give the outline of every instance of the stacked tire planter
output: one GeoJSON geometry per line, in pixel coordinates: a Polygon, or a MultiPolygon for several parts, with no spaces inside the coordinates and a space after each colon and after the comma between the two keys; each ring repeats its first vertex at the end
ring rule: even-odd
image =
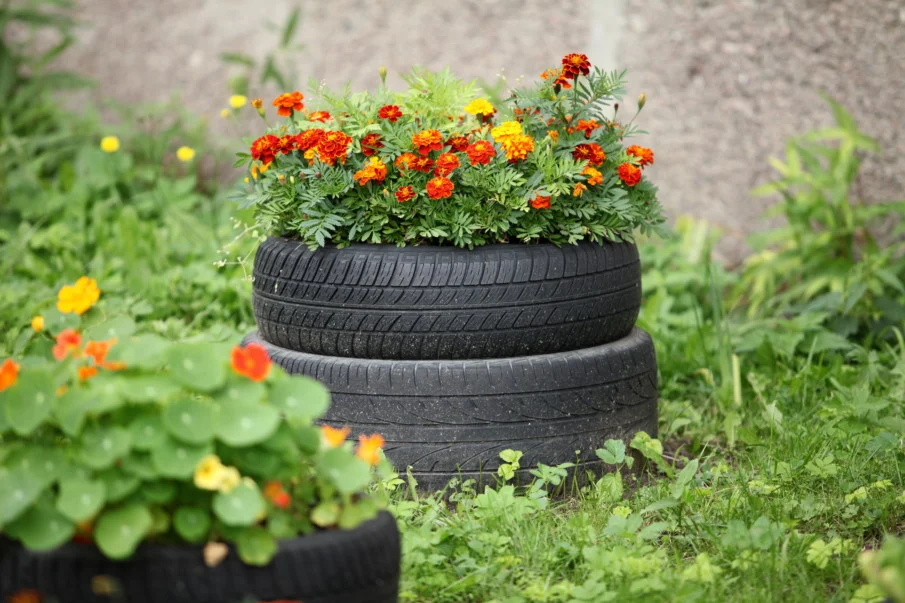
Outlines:
{"type": "Polygon", "coordinates": [[[491,484],[503,449],[522,450],[520,478],[539,463],[550,465],[574,461],[579,472],[601,469],[595,451],[608,439],[627,439],[639,430],[657,435],[657,366],[651,337],[634,326],[641,302],[640,263],[636,246],[630,243],[581,243],[571,246],[503,244],[467,249],[436,246],[399,247],[359,244],[344,248],[328,247],[312,251],[297,241],[277,237],[266,240],[257,252],[254,268],[254,311],[259,330],[245,338],[265,345],[272,359],[290,372],[306,374],[323,382],[332,392],[332,405],[323,422],[335,426],[351,426],[353,438],[362,433],[382,433],[387,442],[385,451],[400,472],[410,467],[422,488],[439,489],[455,476],[491,484]]]}

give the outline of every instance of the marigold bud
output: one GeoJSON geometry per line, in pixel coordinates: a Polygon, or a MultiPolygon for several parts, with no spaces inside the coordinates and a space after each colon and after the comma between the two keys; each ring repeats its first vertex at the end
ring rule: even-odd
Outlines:
{"type": "Polygon", "coordinates": [[[638,98],[638,107],[639,111],[643,108],[646,103],[647,98],[645,93],[641,93],[638,98]]]}
{"type": "Polygon", "coordinates": [[[387,75],[388,71],[386,66],[380,66],[379,69],[379,73],[381,80],[381,82],[385,84],[385,82],[387,75]]]}

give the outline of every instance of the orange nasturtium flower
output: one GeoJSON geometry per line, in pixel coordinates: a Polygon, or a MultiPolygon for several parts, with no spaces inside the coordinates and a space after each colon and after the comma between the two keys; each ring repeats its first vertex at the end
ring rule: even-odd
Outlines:
{"type": "Polygon", "coordinates": [[[58,295],[57,309],[63,313],[75,313],[81,315],[88,311],[98,301],[101,292],[97,285],[96,280],[85,276],[78,279],[74,285],[66,285],[61,288],[58,295]]]}
{"type": "Polygon", "coordinates": [[[356,456],[371,465],[376,465],[380,459],[379,452],[385,443],[384,438],[378,434],[367,436],[362,433],[359,437],[359,444],[356,451],[356,456]]]}
{"type": "Polygon", "coordinates": [[[412,199],[417,195],[413,187],[409,185],[401,187],[395,191],[395,196],[398,202],[403,203],[408,201],[412,199]]]}
{"type": "Polygon", "coordinates": [[[432,151],[441,149],[443,145],[443,139],[442,135],[438,130],[432,129],[428,129],[417,133],[412,136],[412,143],[417,149],[419,154],[423,155],[427,155],[432,151]]]}
{"type": "Polygon", "coordinates": [[[85,346],[84,350],[84,354],[94,360],[94,365],[103,369],[115,371],[126,369],[125,363],[117,361],[115,362],[107,362],[106,357],[110,348],[117,342],[116,338],[104,341],[88,341],[85,346]]]}
{"type": "Polygon", "coordinates": [[[626,185],[630,187],[637,185],[640,181],[642,176],[640,168],[630,163],[624,163],[619,165],[617,169],[619,176],[626,185]]]}
{"type": "Polygon", "coordinates": [[[359,185],[363,186],[371,182],[383,182],[387,175],[388,170],[385,164],[376,156],[372,156],[367,164],[360,170],[354,173],[353,178],[357,180],[359,185]]]}
{"type": "Polygon", "coordinates": [[[387,105],[380,108],[378,112],[378,118],[383,119],[389,120],[391,123],[395,123],[403,115],[399,107],[395,105],[387,105]]]}
{"type": "Polygon", "coordinates": [[[70,329],[66,329],[59,333],[56,339],[56,343],[52,350],[52,354],[56,360],[61,361],[71,354],[78,355],[78,351],[81,345],[81,336],[76,330],[70,329]]]}
{"type": "Polygon", "coordinates": [[[571,78],[576,78],[580,75],[589,75],[591,65],[586,54],[580,54],[572,53],[564,56],[562,60],[563,70],[564,75],[571,78]]]}
{"type": "Polygon", "coordinates": [[[496,151],[492,143],[486,140],[479,140],[468,146],[465,151],[470,161],[471,165],[485,165],[489,164],[495,155],[496,151]]]}
{"type": "Polygon", "coordinates": [[[652,150],[648,148],[635,145],[631,145],[626,149],[626,153],[639,159],[639,166],[643,167],[654,163],[654,155],[652,150]]]}
{"type": "Polygon", "coordinates": [[[341,429],[334,428],[328,425],[323,425],[321,428],[323,439],[328,448],[334,448],[340,446],[348,437],[352,430],[348,426],[341,429]]]}
{"type": "Polygon", "coordinates": [[[440,176],[438,176],[428,181],[426,185],[426,192],[431,199],[436,199],[447,198],[452,195],[454,188],[452,181],[447,178],[440,176]]]}
{"type": "Polygon", "coordinates": [[[537,194],[535,198],[530,201],[531,207],[538,210],[543,209],[549,209],[551,205],[550,201],[551,197],[537,194]]]}
{"type": "Polygon", "coordinates": [[[245,347],[237,346],[232,350],[231,361],[232,367],[235,372],[252,380],[258,382],[262,381],[267,378],[271,367],[271,361],[265,348],[259,344],[253,343],[249,343],[245,347]]]}
{"type": "Polygon", "coordinates": [[[581,173],[588,176],[586,183],[589,186],[597,185],[603,183],[603,178],[601,172],[590,166],[586,166],[581,173]]]}
{"type": "Polygon", "coordinates": [[[305,108],[303,102],[304,96],[300,91],[293,91],[295,92],[282,94],[272,101],[273,106],[278,107],[277,111],[279,115],[288,117],[292,115],[294,111],[301,111],[305,108]]]}
{"type": "Polygon", "coordinates": [[[8,357],[0,367],[0,392],[4,391],[15,384],[18,378],[20,365],[8,357]]]}
{"type": "Polygon", "coordinates": [[[78,368],[78,377],[80,381],[85,381],[96,376],[98,373],[97,367],[93,366],[82,366],[78,368]]]}
{"type": "Polygon", "coordinates": [[[8,596],[6,601],[9,603],[43,603],[44,599],[42,595],[39,591],[32,589],[23,589],[25,590],[20,590],[8,596]]]}
{"type": "Polygon", "coordinates": [[[289,507],[291,503],[291,497],[280,482],[276,481],[271,481],[266,483],[263,493],[266,499],[272,503],[276,508],[285,509],[289,507]]]}

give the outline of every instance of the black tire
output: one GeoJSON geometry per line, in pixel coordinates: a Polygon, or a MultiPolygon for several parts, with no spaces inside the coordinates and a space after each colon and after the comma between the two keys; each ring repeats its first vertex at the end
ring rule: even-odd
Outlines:
{"type": "Polygon", "coordinates": [[[646,333],[636,328],[625,338],[612,343],[576,351],[505,359],[408,361],[402,360],[374,360],[321,356],[287,350],[266,343],[255,333],[244,340],[264,344],[273,360],[289,372],[314,377],[330,388],[332,401],[323,423],[352,427],[352,439],[363,433],[381,433],[387,441],[385,452],[401,473],[409,466],[424,489],[440,489],[453,477],[476,478],[482,483],[492,483],[501,450],[512,449],[524,452],[521,462],[524,472],[540,463],[551,465],[573,462],[599,473],[601,462],[594,453],[608,439],[628,439],[639,430],[657,436],[657,367],[653,343],[646,333]]]}
{"type": "Polygon", "coordinates": [[[323,355],[383,359],[449,359],[494,358],[543,354],[591,347],[620,339],[631,331],[639,312],[641,298],[640,265],[636,245],[629,243],[582,243],[570,246],[505,244],[484,246],[471,250],[435,246],[401,247],[359,244],[343,249],[331,247],[311,251],[299,242],[272,237],[260,245],[254,264],[254,313],[262,339],[286,349],[323,355]]]}
{"type": "Polygon", "coordinates": [[[142,545],[131,559],[121,562],[110,561],[93,546],[71,543],[47,553],[32,553],[7,540],[0,545],[0,600],[20,590],[33,589],[62,603],[240,603],[250,597],[265,601],[287,599],[315,603],[396,603],[400,569],[400,539],[395,520],[389,513],[383,512],[376,518],[348,531],[321,532],[280,543],[279,550],[271,563],[264,567],[249,567],[241,562],[233,549],[217,567],[209,568],[204,564],[201,547],[169,545],[142,545]],[[113,596],[95,592],[98,577],[107,577],[117,590],[113,596]]]}

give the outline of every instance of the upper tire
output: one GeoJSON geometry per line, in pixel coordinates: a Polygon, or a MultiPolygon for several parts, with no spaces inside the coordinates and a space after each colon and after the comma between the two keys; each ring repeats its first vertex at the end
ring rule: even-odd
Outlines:
{"type": "Polygon", "coordinates": [[[355,244],[345,248],[328,247],[312,251],[300,242],[274,236],[261,244],[254,263],[253,308],[262,339],[285,349],[321,355],[381,359],[463,359],[511,357],[553,353],[591,347],[618,340],[630,332],[638,316],[641,300],[640,265],[637,247],[631,243],[581,243],[569,246],[508,244],[488,245],[471,250],[434,246],[399,247],[384,245],[355,244]]]}

